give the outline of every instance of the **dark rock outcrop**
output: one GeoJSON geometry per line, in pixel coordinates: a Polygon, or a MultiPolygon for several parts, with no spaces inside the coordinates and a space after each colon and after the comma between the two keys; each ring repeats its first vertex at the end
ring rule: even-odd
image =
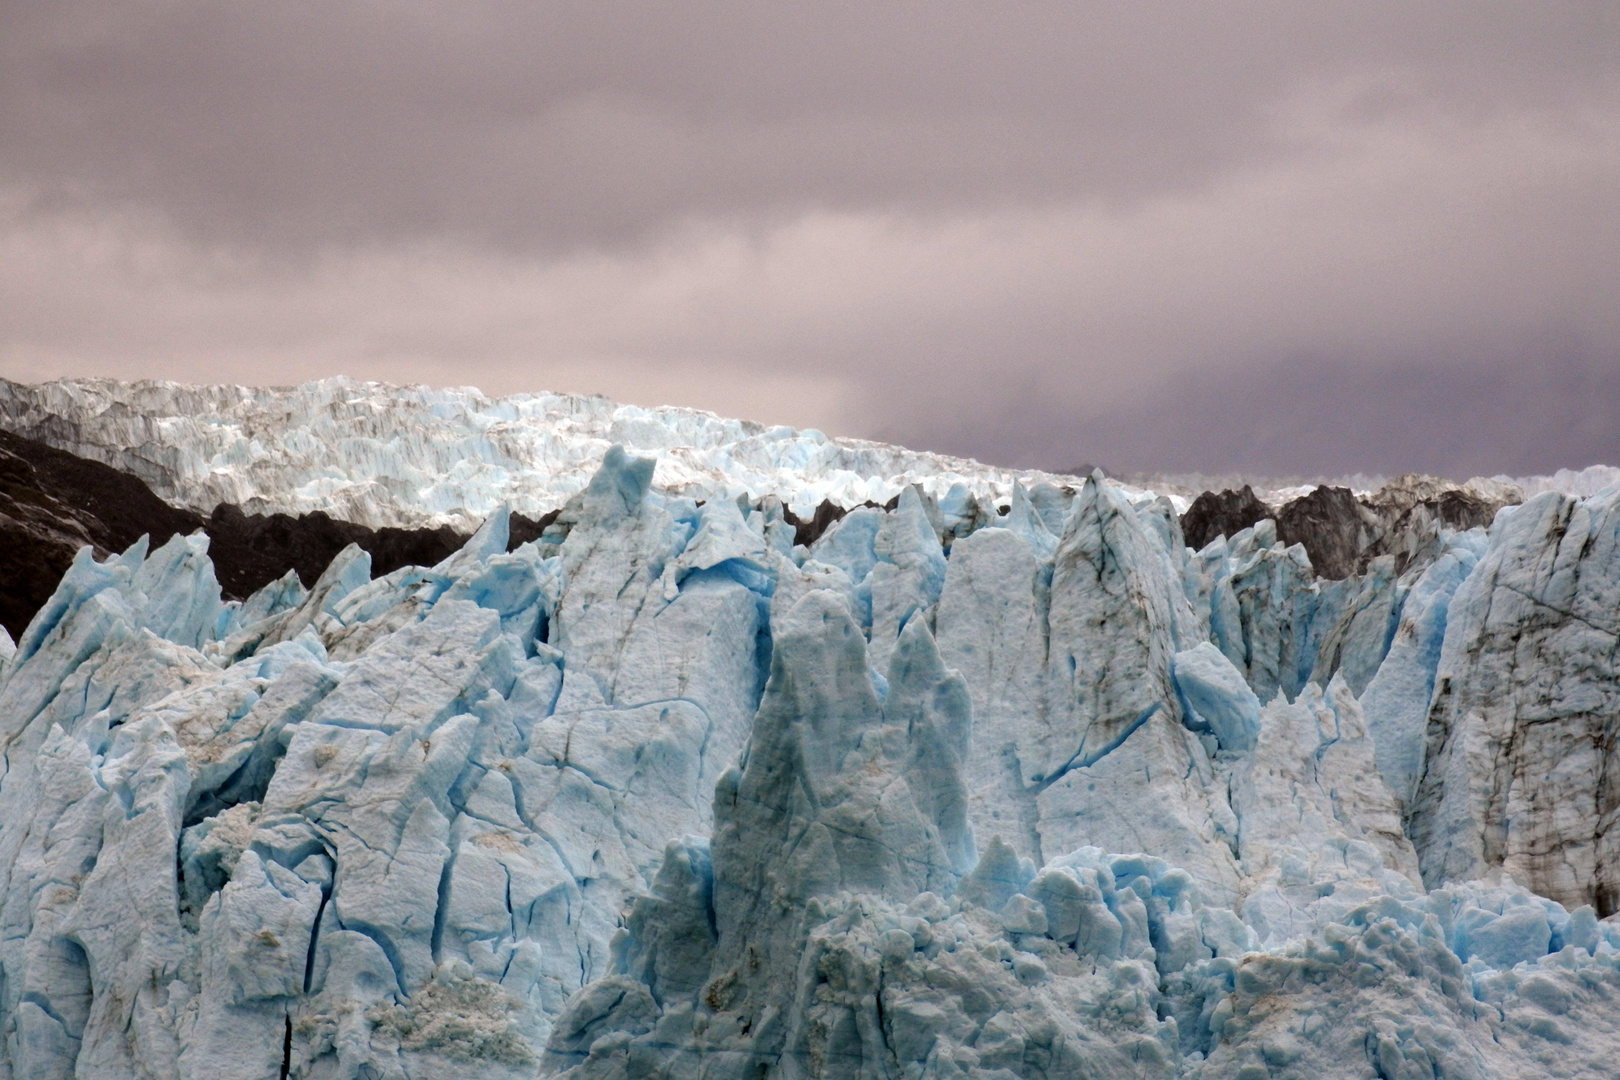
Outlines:
{"type": "Polygon", "coordinates": [[[1278,516],[1278,536],[1284,543],[1303,543],[1318,577],[1337,580],[1366,572],[1371,561],[1382,555],[1395,555],[1397,573],[1405,572],[1412,564],[1426,562],[1438,549],[1440,527],[1461,530],[1490,525],[1498,509],[1518,500],[1517,489],[1507,489],[1496,499],[1471,489],[1455,487],[1440,478],[1409,475],[1398,478],[1365,499],[1358,499],[1348,489],[1323,486],[1283,507],[1278,516]]]}
{"type": "Polygon", "coordinates": [[[1219,493],[1204,491],[1181,517],[1181,525],[1187,545],[1198,551],[1219,536],[1231,536],[1273,515],[1272,509],[1258,498],[1250,485],[1244,485],[1240,491],[1224,490],[1219,493]]]}
{"type": "Polygon", "coordinates": [[[407,565],[434,565],[463,545],[467,537],[446,525],[435,529],[370,528],[358,524],[336,520],[321,511],[300,515],[244,515],[237,507],[222,503],[201,526],[210,537],[210,554],[223,590],[229,597],[245,597],[293,568],[306,586],[314,582],[342,549],[352,542],[371,553],[373,574],[378,576],[407,565]]]}
{"type": "MultiPolygon", "coordinates": [[[[242,599],[293,568],[306,586],[312,585],[339,551],[353,542],[372,554],[372,574],[381,575],[405,565],[433,565],[459,548],[467,537],[446,525],[432,529],[372,528],[333,519],[321,511],[302,515],[245,515],[235,506],[222,504],[208,517],[164,503],[137,476],[0,430],[0,622],[15,639],[49,597],[79,549],[89,544],[100,558],[125,549],[145,533],[155,548],[174,536],[203,530],[210,538],[210,556],[225,596],[242,599]]],[[[513,514],[512,546],[537,537],[556,514],[535,521],[513,514]]]]}
{"type": "Polygon", "coordinates": [[[80,547],[89,544],[102,556],[125,548],[147,533],[156,547],[177,533],[189,533],[203,525],[200,516],[168,506],[136,478],[112,468],[0,430],[0,622],[15,639],[40,607],[49,597],[80,547]]]}
{"type": "Polygon", "coordinates": [[[1453,528],[1466,529],[1477,527],[1488,527],[1492,522],[1496,513],[1505,503],[1478,498],[1460,490],[1451,490],[1443,493],[1432,505],[1442,521],[1453,528]]]}
{"type": "Polygon", "coordinates": [[[1424,513],[1451,528],[1464,530],[1476,527],[1488,527],[1504,502],[1482,498],[1460,489],[1452,489],[1413,503],[1409,506],[1395,506],[1379,501],[1377,495],[1370,502],[1370,508],[1388,520],[1390,530],[1398,532],[1409,528],[1424,513]]]}
{"type": "Polygon", "coordinates": [[[807,547],[822,535],[836,522],[846,516],[848,510],[824,498],[810,519],[802,519],[793,514],[791,510],[783,507],[783,519],[795,528],[795,544],[807,547]]]}
{"type": "Polygon", "coordinates": [[[515,511],[510,516],[508,552],[524,543],[539,540],[545,532],[560,516],[560,509],[554,509],[535,520],[515,511]]]}
{"type": "Polygon", "coordinates": [[[1246,484],[1240,491],[1203,492],[1180,519],[1187,545],[1198,550],[1220,535],[1232,536],[1268,517],[1276,518],[1278,539],[1286,545],[1301,544],[1309,556],[1316,577],[1335,581],[1366,572],[1371,560],[1387,553],[1396,557],[1396,572],[1401,572],[1436,547],[1441,526],[1459,530],[1489,525],[1500,507],[1518,499],[1517,489],[1505,488],[1500,497],[1457,487],[1438,477],[1409,475],[1398,478],[1363,500],[1344,487],[1322,486],[1273,512],[1246,484]]]}
{"type": "Polygon", "coordinates": [[[1287,546],[1302,544],[1309,556],[1313,570],[1319,578],[1340,580],[1355,574],[1363,567],[1362,555],[1381,539],[1387,530],[1379,516],[1359,501],[1349,488],[1324,486],[1284,506],[1276,517],[1278,539],[1287,546]]]}

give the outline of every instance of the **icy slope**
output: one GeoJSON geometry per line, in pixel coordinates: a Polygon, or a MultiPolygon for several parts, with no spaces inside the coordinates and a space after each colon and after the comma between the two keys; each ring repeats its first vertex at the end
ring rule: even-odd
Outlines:
{"type": "MultiPolygon", "coordinates": [[[[961,504],[971,495],[988,504],[1008,497],[1016,474],[970,461],[803,430],[725,419],[698,410],[618,405],[599,397],[542,393],[491,399],[472,389],[400,387],[335,378],[291,388],[195,387],[163,382],[121,383],[108,380],[65,380],[35,385],[0,381],[0,427],[136,474],[167,500],[208,514],[219,503],[232,503],[248,513],[325,511],[334,517],[372,527],[446,524],[471,532],[500,504],[535,518],[582,490],[609,444],[658,457],[656,487],[699,498],[775,495],[805,518],[826,498],[841,506],[888,501],[909,483],[920,483],[937,498],[961,504]]],[[[1025,484],[1056,479],[1044,473],[1022,472],[1025,484]]]]}
{"type": "Polygon", "coordinates": [[[1009,490],[1010,512],[941,537],[941,509],[909,487],[892,510],[858,509],[800,548],[776,498],[697,500],[656,490],[654,462],[611,450],[544,537],[510,551],[504,509],[440,565],[371,577],[368,554],[351,546],[307,589],[290,575],[241,603],[224,602],[201,534],[98,561],[85,549],[0,668],[0,1075],[55,1077],[894,1077],[1611,1077],[1620,1042],[1620,943],[1610,851],[1620,603],[1620,487],[1582,500],[1548,492],[1466,533],[1429,523],[1353,577],[1323,581],[1269,519],[1190,552],[1169,502],[1133,499],[1096,477],[1074,492],[1009,490]]]}

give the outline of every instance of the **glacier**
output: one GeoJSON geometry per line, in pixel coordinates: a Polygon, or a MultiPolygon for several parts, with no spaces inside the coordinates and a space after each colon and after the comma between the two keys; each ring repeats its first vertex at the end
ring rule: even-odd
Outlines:
{"type": "MultiPolygon", "coordinates": [[[[32,385],[0,378],[0,428],[137,476],[169,503],[207,514],[223,503],[250,514],[322,512],[368,528],[446,526],[470,532],[501,504],[530,518],[541,518],[583,490],[609,445],[656,458],[655,485],[662,491],[703,499],[774,495],[797,517],[809,520],[824,501],[843,508],[891,502],[906,486],[920,486],[947,519],[968,523],[1007,505],[1018,482],[1048,513],[1053,489],[1075,484],[1078,478],[1041,471],[996,468],[966,459],[804,429],[729,419],[693,408],[624,406],[598,396],[540,393],[491,397],[471,388],[397,387],[338,376],[291,387],[192,386],[163,381],[127,383],[106,379],[63,379],[32,385]]],[[[1620,481],[1620,468],[1597,466],[1543,477],[1472,479],[1462,490],[1498,498],[1504,491],[1590,495],[1620,481]]],[[[1185,478],[1157,477],[1143,487],[1115,482],[1134,502],[1164,494],[1181,513],[1202,489],[1185,478]]],[[[1309,494],[1316,485],[1292,485],[1261,492],[1274,507],[1309,494]]],[[[1359,476],[1351,486],[1371,492],[1378,484],[1359,476]]]]}
{"type": "Polygon", "coordinates": [[[1190,549],[1173,502],[1093,476],[1069,488],[1008,478],[1000,507],[971,513],[954,477],[914,484],[899,470],[893,508],[869,507],[813,470],[781,495],[744,467],[698,489],[664,483],[666,462],[593,441],[569,454],[588,473],[540,538],[512,547],[504,488],[463,547],[438,563],[373,574],[369,554],[351,545],[312,583],[290,574],[241,601],[225,599],[201,533],[98,558],[85,547],[18,640],[0,639],[0,1077],[238,1078],[640,1077],[1414,1078],[1613,1077],[1620,1033],[1620,851],[1610,837],[1620,797],[1614,742],[1620,727],[1620,485],[1579,496],[1549,489],[1467,530],[1427,519],[1349,577],[1326,579],[1268,518],[1190,549]],[[787,509],[832,490],[854,507],[803,546],[787,509]]]}
{"type": "Polygon", "coordinates": [[[1006,501],[1013,485],[1062,484],[1066,479],[1036,470],[996,469],[974,461],[801,429],[728,419],[690,408],[622,406],[602,397],[548,393],[489,397],[471,388],[394,387],[336,377],[292,387],[189,386],[159,381],[125,383],[102,379],[65,379],[30,385],[0,378],[0,414],[7,430],[135,475],[171,503],[207,514],[223,502],[250,514],[322,512],[372,528],[446,525],[470,532],[500,505],[538,519],[583,490],[610,444],[655,457],[658,488],[699,499],[773,495],[800,517],[809,519],[824,500],[843,507],[887,502],[913,483],[920,485],[948,512],[971,520],[977,508],[1006,501]]]}

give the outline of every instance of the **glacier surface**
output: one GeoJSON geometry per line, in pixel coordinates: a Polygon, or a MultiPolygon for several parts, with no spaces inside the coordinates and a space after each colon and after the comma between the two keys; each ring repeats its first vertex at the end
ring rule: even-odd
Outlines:
{"type": "Polygon", "coordinates": [[[0,639],[0,1071],[11,1078],[850,1077],[1414,1078],[1613,1077],[1620,1043],[1620,763],[1620,486],[1580,498],[1550,491],[1499,512],[1490,529],[1434,529],[1420,550],[1374,558],[1363,575],[1326,582],[1268,520],[1191,552],[1171,505],[1092,476],[1079,490],[1006,488],[1007,513],[974,520],[949,508],[950,485],[901,486],[894,509],[855,509],[808,546],[745,468],[699,497],[655,485],[664,465],[611,446],[542,538],[507,552],[509,508],[497,504],[464,548],[439,564],[371,576],[368,554],[351,546],[308,589],[291,575],[241,602],[223,600],[202,534],[97,560],[85,548],[20,639],[0,639]]]}
{"type": "MultiPolygon", "coordinates": [[[[1007,506],[1018,481],[1049,517],[1053,497],[1044,490],[1078,483],[1077,477],[997,468],[974,461],[803,429],[728,419],[693,408],[624,406],[597,396],[544,393],[489,397],[472,388],[398,387],[337,377],[293,387],[191,386],[159,381],[127,383],[103,379],[63,379],[34,385],[0,379],[0,424],[7,430],[134,474],[168,502],[207,514],[223,502],[250,514],[326,512],[338,519],[375,528],[447,525],[470,532],[501,504],[532,519],[556,509],[583,489],[610,444],[656,458],[655,487],[664,492],[705,499],[773,495],[800,518],[809,519],[824,500],[848,509],[868,502],[887,504],[907,486],[919,486],[949,521],[970,523],[1007,506]]],[[[1620,481],[1620,469],[1602,465],[1543,477],[1474,479],[1467,490],[1508,501],[1549,490],[1585,497],[1620,481]]],[[[1185,477],[1159,477],[1144,487],[1115,484],[1136,503],[1163,494],[1183,513],[1200,490],[1185,477]]],[[[1314,484],[1262,491],[1273,507],[1310,494],[1314,484]]],[[[1372,492],[1379,482],[1358,475],[1350,486],[1372,492]]]]}
{"type": "Polygon", "coordinates": [[[919,484],[949,513],[971,518],[977,505],[1005,504],[1017,479],[1029,486],[1066,480],[1044,472],[1002,470],[968,460],[800,429],[727,419],[696,409],[618,405],[602,397],[548,393],[491,398],[471,388],[396,387],[339,377],[292,387],[189,386],[165,382],[126,383],[96,379],[66,379],[34,385],[0,379],[0,412],[7,430],[133,473],[169,502],[207,513],[220,503],[232,504],[249,514],[324,512],[368,527],[447,525],[470,532],[501,504],[535,519],[583,490],[610,444],[656,456],[656,487],[699,499],[773,495],[805,519],[826,499],[842,507],[888,502],[907,486],[919,484]]]}

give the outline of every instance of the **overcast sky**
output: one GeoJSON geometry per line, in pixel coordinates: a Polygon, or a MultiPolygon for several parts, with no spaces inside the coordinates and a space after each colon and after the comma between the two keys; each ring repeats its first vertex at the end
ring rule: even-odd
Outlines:
{"type": "Polygon", "coordinates": [[[130,2],[0,3],[0,374],[29,381],[67,374],[280,384],[333,374],[508,391],[566,389],[889,439],[1005,464],[1300,474],[1426,470],[1459,476],[1620,463],[1620,5],[1611,0],[1033,3],[745,2],[130,2]]]}

